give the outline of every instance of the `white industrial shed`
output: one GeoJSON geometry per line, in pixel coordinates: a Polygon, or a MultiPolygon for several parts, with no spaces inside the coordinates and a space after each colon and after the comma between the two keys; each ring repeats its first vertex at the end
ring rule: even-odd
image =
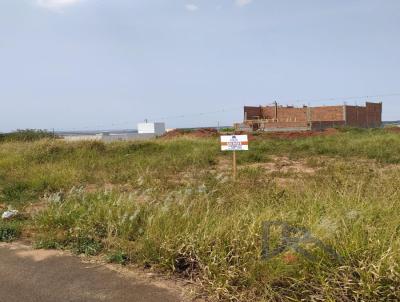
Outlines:
{"type": "Polygon", "coordinates": [[[163,135],[166,131],[165,123],[155,122],[153,123],[139,123],[138,126],[138,133],[141,134],[148,134],[163,135]]]}

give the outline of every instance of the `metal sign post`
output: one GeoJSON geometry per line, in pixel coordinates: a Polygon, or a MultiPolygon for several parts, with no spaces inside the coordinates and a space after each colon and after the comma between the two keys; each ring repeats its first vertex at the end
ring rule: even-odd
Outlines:
{"type": "Polygon", "coordinates": [[[233,154],[233,179],[236,180],[237,172],[237,167],[236,156],[236,152],[234,149],[233,154]]]}
{"type": "Polygon", "coordinates": [[[237,173],[236,151],[245,151],[249,150],[248,145],[248,136],[246,135],[223,135],[225,136],[221,136],[221,151],[233,151],[233,178],[236,179],[237,173]]]}

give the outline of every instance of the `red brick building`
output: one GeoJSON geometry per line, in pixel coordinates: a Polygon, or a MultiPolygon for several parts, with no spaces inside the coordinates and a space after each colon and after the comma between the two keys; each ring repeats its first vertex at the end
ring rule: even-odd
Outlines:
{"type": "Polygon", "coordinates": [[[273,106],[260,106],[256,107],[244,106],[244,122],[241,124],[235,124],[236,129],[249,130],[280,131],[320,130],[337,126],[347,126],[367,128],[374,128],[381,127],[382,121],[382,103],[373,103],[367,102],[365,106],[348,106],[350,105],[313,107],[304,106],[300,108],[291,106],[280,106],[276,104],[273,106]]]}

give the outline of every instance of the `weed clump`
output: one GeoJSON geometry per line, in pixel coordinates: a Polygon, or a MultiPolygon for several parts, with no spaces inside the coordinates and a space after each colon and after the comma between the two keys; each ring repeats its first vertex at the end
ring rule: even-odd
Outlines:
{"type": "Polygon", "coordinates": [[[128,264],[130,262],[130,258],[128,254],[122,251],[113,251],[107,255],[107,258],[108,262],[113,263],[124,265],[128,264]]]}
{"type": "Polygon", "coordinates": [[[21,222],[17,221],[0,221],[0,242],[9,242],[17,239],[21,236],[22,226],[21,222]]]}

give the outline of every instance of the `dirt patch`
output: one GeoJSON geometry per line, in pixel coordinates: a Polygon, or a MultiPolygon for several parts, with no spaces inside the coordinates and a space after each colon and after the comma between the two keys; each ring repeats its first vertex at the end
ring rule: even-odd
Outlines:
{"type": "Polygon", "coordinates": [[[33,202],[28,205],[24,208],[24,213],[28,214],[29,216],[33,216],[44,210],[48,205],[48,202],[44,200],[37,202],[33,202]]]}
{"type": "Polygon", "coordinates": [[[271,173],[275,172],[288,173],[297,173],[314,174],[317,169],[309,166],[303,161],[299,161],[291,160],[286,157],[273,157],[273,162],[259,163],[254,163],[247,166],[254,167],[260,167],[264,168],[267,172],[271,173]]]}
{"type": "Polygon", "coordinates": [[[5,245],[5,244],[2,246],[7,246],[10,250],[14,250],[17,256],[23,258],[30,258],[32,261],[37,262],[43,261],[48,259],[52,257],[54,257],[66,255],[64,252],[55,250],[33,249],[21,243],[14,243],[11,245],[5,245]]]}
{"type": "MultiPolygon", "coordinates": [[[[321,131],[304,131],[282,132],[262,132],[252,133],[240,131],[236,131],[235,134],[239,135],[243,134],[248,135],[249,141],[253,141],[259,139],[268,138],[291,139],[307,138],[308,137],[320,136],[335,135],[339,133],[338,129],[331,128],[321,131]]],[[[216,129],[212,128],[201,128],[193,130],[180,129],[176,129],[166,133],[161,137],[165,139],[169,139],[183,137],[202,138],[217,137],[224,134],[229,135],[228,133],[219,133],[216,129]]]]}
{"type": "Polygon", "coordinates": [[[389,127],[384,129],[386,130],[386,131],[394,133],[400,133],[400,127],[389,127]]]}
{"type": "MultiPolygon", "coordinates": [[[[292,160],[286,157],[281,157],[275,156],[277,157],[272,157],[272,161],[268,162],[255,163],[249,164],[241,164],[238,168],[252,167],[257,168],[264,168],[267,173],[272,173],[276,172],[285,173],[298,173],[313,174],[319,169],[314,167],[309,166],[305,161],[301,160],[292,160]]],[[[218,170],[223,171],[232,170],[232,160],[227,158],[220,158],[218,165],[218,170]]]]}
{"type": "Polygon", "coordinates": [[[300,185],[302,181],[297,178],[289,178],[275,177],[274,180],[279,187],[286,188],[292,188],[296,186],[299,187],[303,187],[300,185]]]}
{"type": "Polygon", "coordinates": [[[195,281],[180,278],[176,275],[167,275],[156,269],[150,268],[145,268],[139,265],[131,264],[123,266],[116,264],[109,263],[104,260],[104,256],[91,256],[79,255],[80,260],[84,263],[93,264],[106,267],[108,269],[128,278],[134,278],[141,282],[153,284],[160,288],[171,290],[178,292],[185,302],[206,302],[198,295],[199,289],[195,281]]]}
{"type": "Polygon", "coordinates": [[[108,191],[114,191],[122,193],[130,192],[134,191],[132,187],[128,184],[121,185],[109,183],[104,183],[106,184],[88,184],[84,187],[84,191],[87,193],[96,193],[108,191]]]}
{"type": "Polygon", "coordinates": [[[108,191],[112,191],[118,188],[118,187],[112,184],[107,183],[105,184],[89,184],[85,186],[84,190],[88,193],[94,193],[108,191]]]}
{"type": "Polygon", "coordinates": [[[224,170],[222,171],[228,170],[232,170],[232,160],[231,158],[221,157],[218,161],[218,170],[224,170]]]}
{"type": "Polygon", "coordinates": [[[166,133],[161,137],[167,139],[168,139],[180,137],[186,137],[203,138],[216,137],[218,136],[218,132],[216,129],[212,128],[199,128],[201,129],[190,130],[180,129],[176,129],[166,133]]]}
{"type": "Polygon", "coordinates": [[[295,139],[312,137],[317,136],[324,136],[335,135],[339,133],[338,129],[330,128],[322,131],[306,131],[284,132],[262,133],[257,137],[264,138],[270,138],[289,139],[295,139]]]}

